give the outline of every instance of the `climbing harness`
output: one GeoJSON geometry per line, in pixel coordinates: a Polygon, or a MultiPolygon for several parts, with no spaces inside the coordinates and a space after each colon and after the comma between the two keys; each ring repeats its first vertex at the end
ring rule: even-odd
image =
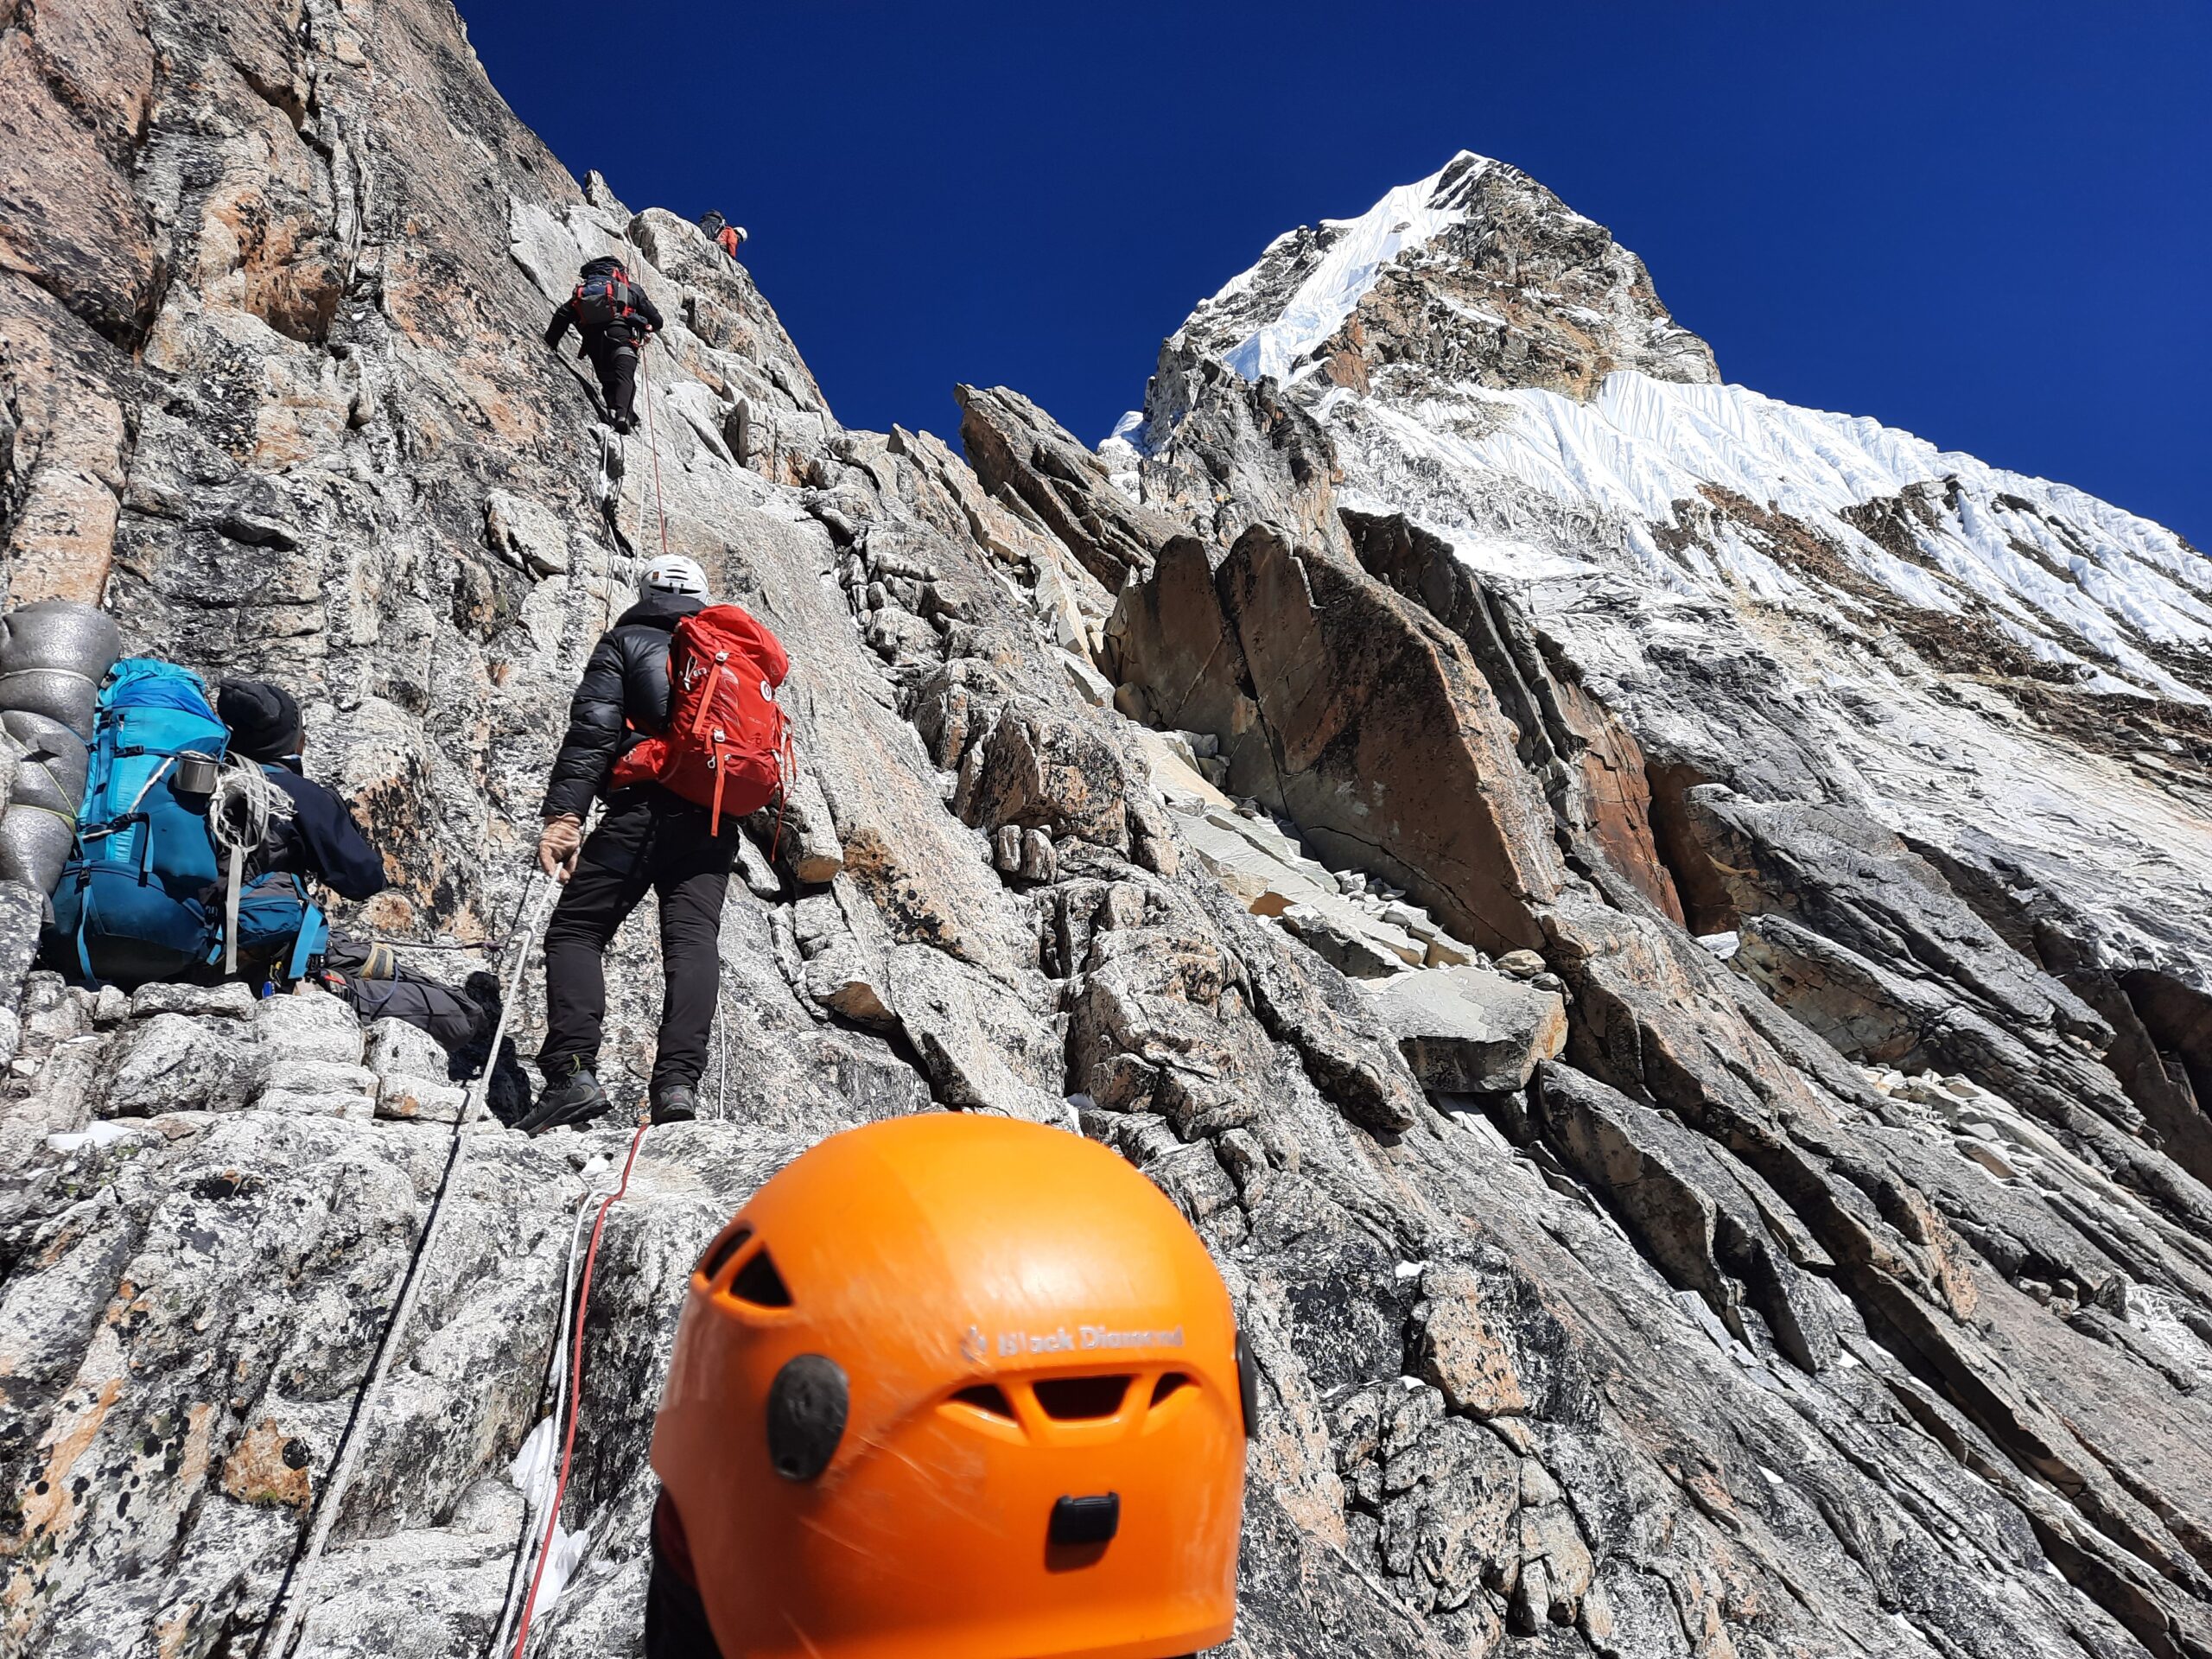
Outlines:
{"type": "MultiPolygon", "coordinates": [[[[562,1340],[569,1352],[569,1372],[563,1389],[570,1405],[565,1431],[561,1433],[562,1448],[558,1473],[523,1607],[512,1653],[515,1659],[523,1659],[541,1586],[558,1531],[560,1514],[571,1469],[576,1422],[582,1406],[582,1343],[597,1254],[609,1211],[625,1196],[650,1119],[645,1117],[637,1124],[617,1185],[600,1203],[585,1257],[581,1281],[575,1294],[572,1324],[565,1310],[562,1340]]],[[[556,1395],[556,1421],[561,1407],[556,1395]]]]}
{"type": "Polygon", "coordinates": [[[372,1408],[385,1385],[422,1286],[424,1268],[445,1216],[444,1203],[466,1159],[469,1129],[485,1110],[489,1085],[533,943],[550,916],[560,885],[534,870],[525,887],[524,904],[528,905],[532,884],[543,880],[543,891],[517,939],[518,945],[482,1069],[472,1084],[456,1122],[445,1168],[407,1268],[397,1302],[385,1328],[372,1369],[355,1401],[329,1478],[323,1490],[308,1548],[288,1572],[276,1593],[283,1611],[272,1639],[256,1650],[272,1659],[284,1659],[296,1629],[304,1599],[293,1587],[308,1586],[324,1553],[334,1522],[356,1469],[372,1408]]]}

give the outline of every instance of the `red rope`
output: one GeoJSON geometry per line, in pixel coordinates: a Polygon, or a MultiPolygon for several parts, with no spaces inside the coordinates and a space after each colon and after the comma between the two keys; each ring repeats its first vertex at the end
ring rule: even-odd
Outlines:
{"type": "Polygon", "coordinates": [[[523,1659],[535,1605],[557,1527],[569,1473],[576,1426],[582,1402],[581,1389],[584,1334],[595,1259],[608,1211],[625,1194],[639,1147],[650,1124],[649,1118],[637,1126],[618,1186],[601,1204],[594,1225],[582,1276],[571,1343],[570,1407],[556,1486],[521,1618],[512,1659],[523,1659]]]}

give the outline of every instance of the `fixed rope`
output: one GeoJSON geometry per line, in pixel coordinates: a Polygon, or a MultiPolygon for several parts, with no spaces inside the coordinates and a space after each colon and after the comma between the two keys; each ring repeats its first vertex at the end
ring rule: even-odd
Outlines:
{"type": "MultiPolygon", "coordinates": [[[[563,1418],[569,1404],[569,1346],[575,1327],[578,1273],[583,1252],[586,1230],[596,1205],[615,1188],[587,1190],[580,1201],[573,1222],[563,1276],[560,1321],[546,1371],[554,1390],[552,1411],[527,1438],[517,1465],[531,1459],[531,1447],[544,1430],[548,1448],[561,1442],[563,1418]]],[[[502,1604],[500,1621],[486,1654],[497,1655],[504,1652],[517,1607],[517,1592],[527,1586],[536,1553],[531,1546],[537,1535],[534,1523],[539,1507],[532,1496],[541,1484],[533,1459],[530,1474],[517,1473],[517,1483],[525,1491],[525,1516],[502,1604]]],[[[549,1458],[543,1473],[551,1477],[556,1471],[549,1458]]]]}
{"type": "Polygon", "coordinates": [[[718,1076],[715,1116],[716,1121],[727,1121],[728,1115],[726,1105],[728,1074],[728,1045],[726,969],[717,955],[717,992],[715,1026],[718,1051],[718,1076]]]}
{"type": "Polygon", "coordinates": [[[422,1270],[440,1231],[446,1199],[466,1159],[468,1129],[484,1111],[490,1083],[534,940],[549,917],[560,885],[534,871],[530,880],[544,883],[543,894],[522,931],[484,1065],[472,1084],[455,1124],[444,1171],[431,1202],[429,1217],[409,1261],[397,1302],[384,1333],[372,1371],[356,1399],[328,1481],[325,1484],[307,1549],[288,1572],[277,1592],[283,1611],[271,1638],[256,1649],[271,1659],[284,1659],[299,1623],[304,1599],[294,1590],[309,1586],[356,1469],[374,1403],[385,1386],[425,1276],[422,1270]]]}
{"type": "Polygon", "coordinates": [[[648,365],[649,350],[653,335],[649,334],[640,344],[639,357],[639,387],[645,406],[648,447],[652,462],[655,505],[658,521],[659,541],[664,558],[669,554],[665,512],[655,425],[652,392],[648,365]]]}
{"type": "MultiPolygon", "coordinates": [[[[669,554],[664,503],[663,495],[649,368],[649,351],[655,333],[648,333],[638,344],[639,372],[639,390],[645,402],[648,447],[652,461],[655,507],[658,520],[659,543],[664,557],[669,554]]],[[[629,257],[624,269],[633,274],[642,262],[638,248],[626,226],[623,232],[623,245],[629,257]]],[[[642,491],[639,544],[644,542],[642,491]]]]}
{"type": "Polygon", "coordinates": [[[562,1507],[571,1470],[576,1422],[581,1414],[583,1341],[595,1262],[608,1212],[626,1194],[641,1143],[650,1126],[650,1118],[640,1121],[633,1135],[617,1186],[601,1201],[593,1227],[575,1301],[566,1394],[569,1405],[557,1477],[521,1615],[512,1653],[514,1659],[523,1659],[540,1589],[557,1534],[562,1507]]]}

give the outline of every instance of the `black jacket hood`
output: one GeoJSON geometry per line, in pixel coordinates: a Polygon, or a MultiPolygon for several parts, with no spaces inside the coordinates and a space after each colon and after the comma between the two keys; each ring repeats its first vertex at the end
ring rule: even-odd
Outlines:
{"type": "Polygon", "coordinates": [[[617,618],[614,626],[647,626],[672,631],[676,622],[684,616],[695,613],[704,607],[704,601],[696,596],[674,594],[658,594],[639,600],[617,618]]]}

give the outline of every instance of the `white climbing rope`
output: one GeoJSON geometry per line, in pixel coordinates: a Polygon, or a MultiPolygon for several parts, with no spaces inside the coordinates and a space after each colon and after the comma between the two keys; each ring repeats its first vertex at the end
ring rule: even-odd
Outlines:
{"type": "Polygon", "coordinates": [[[371,1374],[358,1395],[329,1478],[322,1491],[308,1548],[279,1590],[283,1609],[272,1639],[259,1650],[269,1659],[285,1659],[312,1580],[354,1473],[374,1405],[385,1382],[423,1284],[423,1268],[444,1219],[444,1202],[466,1158],[468,1129],[482,1114],[531,950],[561,889],[558,883],[533,870],[524,893],[525,925],[513,938],[518,948],[482,1069],[473,1082],[455,1124],[446,1166],[406,1271],[397,1305],[385,1331],[371,1374]],[[531,904],[531,885],[543,880],[543,890],[534,907],[531,904]]]}
{"type": "MultiPolygon", "coordinates": [[[[650,334],[639,344],[639,388],[645,407],[648,446],[652,463],[655,506],[658,524],[660,548],[664,557],[669,554],[665,510],[655,426],[654,403],[647,361],[648,349],[654,336],[650,334]]],[[[643,534],[641,499],[640,539],[643,534]]]]}
{"type": "MultiPolygon", "coordinates": [[[[664,500],[663,496],[652,388],[648,365],[648,353],[658,331],[648,332],[638,343],[638,390],[645,404],[648,447],[652,462],[655,507],[658,518],[660,548],[664,557],[669,553],[664,500]]],[[[626,226],[623,235],[624,245],[632,257],[625,268],[632,274],[642,262],[637,247],[626,226]]],[[[645,545],[642,488],[638,547],[645,545]]]]}
{"type": "Polygon", "coordinates": [[[604,1196],[597,1208],[575,1294],[575,1343],[570,1366],[569,1392],[575,1396],[573,1410],[563,1438],[555,1483],[546,1515],[546,1525],[521,1611],[512,1655],[514,1659],[524,1659],[532,1620],[555,1545],[560,1535],[560,1515],[571,1471],[577,1414],[581,1411],[583,1351],[582,1344],[597,1255],[609,1212],[626,1195],[642,1143],[651,1126],[651,1117],[641,1115],[633,1133],[615,1186],[604,1196]]]}
{"type": "Polygon", "coordinates": [[[728,1075],[728,1042],[726,992],[726,967],[717,953],[717,992],[715,1023],[718,1055],[718,1078],[715,1116],[717,1122],[727,1121],[726,1096],[728,1075]]]}
{"type": "MultiPolygon", "coordinates": [[[[292,800],[257,763],[234,761],[222,767],[210,797],[207,817],[211,836],[227,856],[225,885],[225,974],[236,974],[238,918],[245,858],[262,848],[272,823],[288,820],[295,814],[292,800]]],[[[162,772],[173,764],[174,757],[163,762],[162,772]]]]}

